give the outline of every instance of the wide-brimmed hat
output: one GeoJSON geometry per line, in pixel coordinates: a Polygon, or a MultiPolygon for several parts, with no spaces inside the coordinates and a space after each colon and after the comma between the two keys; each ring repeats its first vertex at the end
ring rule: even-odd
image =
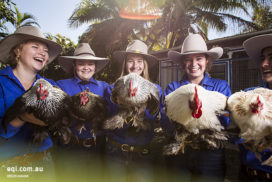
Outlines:
{"type": "Polygon", "coordinates": [[[192,54],[197,54],[201,53],[202,54],[206,54],[210,56],[211,60],[212,61],[217,59],[221,57],[223,53],[223,49],[220,47],[215,47],[209,50],[208,51],[207,46],[204,40],[201,35],[197,34],[189,34],[185,39],[182,45],[181,51],[180,53],[176,51],[169,51],[168,53],[168,57],[172,60],[176,62],[177,62],[181,61],[181,57],[192,54]]]}
{"type": "Polygon", "coordinates": [[[44,35],[42,33],[37,27],[31,26],[24,26],[19,28],[14,32],[14,33],[6,37],[0,44],[0,61],[4,63],[8,63],[8,59],[10,52],[14,47],[23,42],[29,40],[36,40],[46,44],[48,48],[49,59],[47,64],[53,61],[58,55],[62,50],[62,47],[57,43],[53,41],[46,39],[44,35]]]}
{"type": "Polygon", "coordinates": [[[261,61],[262,53],[263,49],[267,47],[272,47],[272,34],[263,34],[265,35],[261,35],[250,38],[245,41],[244,41],[243,45],[245,49],[246,52],[250,58],[258,64],[260,64],[262,60],[261,61]]]}
{"type": "Polygon", "coordinates": [[[148,63],[149,67],[151,67],[158,63],[158,59],[155,56],[148,54],[148,49],[147,45],[143,42],[139,40],[133,40],[127,47],[125,51],[115,51],[113,54],[113,60],[118,62],[122,64],[125,59],[127,55],[132,53],[134,54],[138,54],[144,56],[144,57],[148,63]]]}
{"type": "Polygon", "coordinates": [[[99,72],[101,69],[105,67],[109,60],[108,58],[96,57],[95,54],[88,43],[80,43],[77,47],[74,52],[74,56],[60,56],[58,60],[59,60],[59,63],[64,70],[64,71],[68,73],[73,72],[73,61],[76,60],[84,60],[95,61],[95,72],[99,72]]]}

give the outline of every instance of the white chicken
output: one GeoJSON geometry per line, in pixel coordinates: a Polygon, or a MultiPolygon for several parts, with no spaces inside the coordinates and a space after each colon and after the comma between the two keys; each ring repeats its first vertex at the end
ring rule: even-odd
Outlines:
{"type": "Polygon", "coordinates": [[[214,91],[209,91],[198,85],[194,84],[188,84],[178,88],[178,89],[166,96],[165,101],[165,108],[167,117],[175,122],[176,122],[176,132],[175,139],[177,142],[168,145],[164,147],[164,154],[167,155],[177,154],[181,148],[184,154],[185,143],[188,143],[188,138],[190,141],[190,145],[195,148],[198,148],[198,145],[201,145],[201,141],[205,143],[207,148],[219,148],[222,144],[223,141],[227,140],[225,134],[221,131],[223,128],[217,116],[225,109],[227,100],[226,96],[218,92],[214,91]]]}
{"type": "MultiPolygon", "coordinates": [[[[268,89],[264,88],[258,88],[245,92],[243,91],[237,92],[231,96],[228,100],[227,104],[227,108],[230,112],[230,116],[233,121],[239,127],[240,131],[240,136],[244,139],[244,143],[246,147],[253,151],[259,160],[261,161],[259,152],[263,151],[265,149],[272,149],[272,91],[268,89]]],[[[263,162],[263,164],[272,166],[272,156],[270,158],[263,162]]]]}

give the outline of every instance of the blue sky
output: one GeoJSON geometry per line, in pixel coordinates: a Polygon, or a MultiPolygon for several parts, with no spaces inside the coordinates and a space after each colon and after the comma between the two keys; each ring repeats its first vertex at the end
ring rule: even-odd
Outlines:
{"type": "MultiPolygon", "coordinates": [[[[52,33],[50,34],[55,35],[58,33],[66,37],[70,38],[73,42],[78,43],[78,37],[87,29],[88,25],[83,25],[76,29],[72,28],[69,28],[68,23],[68,19],[72,14],[74,10],[81,1],[82,0],[13,0],[14,3],[16,3],[18,8],[21,13],[25,13],[26,12],[35,16],[40,26],[41,31],[44,33],[52,33]]],[[[15,30],[9,27],[11,33],[15,30]]]]}
{"type": "MultiPolygon", "coordinates": [[[[55,35],[58,33],[66,37],[71,39],[74,43],[78,43],[78,38],[88,27],[87,23],[83,25],[78,28],[70,28],[68,25],[68,19],[72,14],[74,10],[81,1],[82,0],[13,0],[14,3],[16,3],[19,10],[22,13],[26,12],[35,16],[40,26],[43,33],[52,33],[50,34],[55,35]]],[[[216,32],[215,30],[210,30],[208,37],[210,40],[223,37],[229,36],[234,34],[235,32],[230,29],[223,33],[216,32]]],[[[15,30],[9,26],[10,34],[15,30]]]]}

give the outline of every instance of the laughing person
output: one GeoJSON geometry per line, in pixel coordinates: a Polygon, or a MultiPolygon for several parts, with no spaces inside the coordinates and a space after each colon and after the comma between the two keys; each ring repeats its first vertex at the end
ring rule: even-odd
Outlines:
{"type": "MultiPolygon", "coordinates": [[[[243,44],[244,48],[250,59],[256,62],[260,69],[262,80],[263,81],[261,86],[265,88],[272,89],[272,34],[262,35],[253,37],[247,40],[243,44]]],[[[272,166],[262,165],[260,161],[258,160],[253,152],[247,149],[243,145],[239,145],[240,149],[240,153],[241,161],[242,165],[240,175],[240,180],[250,182],[267,182],[272,180],[272,166]]],[[[260,153],[262,161],[263,162],[271,156],[271,151],[267,149],[260,153]]],[[[246,90],[251,90],[257,87],[249,88],[246,90]]]]}
{"type": "MultiPolygon", "coordinates": [[[[183,78],[179,81],[175,81],[169,84],[165,89],[164,96],[166,96],[182,86],[192,83],[197,84],[210,91],[216,91],[225,95],[226,96],[231,96],[231,91],[229,85],[225,80],[211,78],[208,73],[211,68],[213,61],[221,57],[223,53],[223,49],[220,47],[216,47],[209,50],[203,38],[198,34],[190,34],[185,38],[180,52],[174,51],[168,51],[168,57],[175,62],[180,64],[184,73],[183,78]]],[[[194,149],[189,147],[184,154],[169,157],[169,161],[170,165],[174,170],[178,170],[180,175],[185,174],[181,177],[186,181],[224,181],[225,171],[224,155],[225,157],[224,149],[216,149],[212,150],[208,149],[194,149]]],[[[162,126],[166,127],[166,130],[171,131],[171,126],[169,121],[162,112],[162,126]]],[[[220,116],[220,121],[223,126],[227,126],[229,122],[228,118],[220,116]]]]}
{"type": "MultiPolygon", "coordinates": [[[[17,29],[14,34],[8,36],[0,43],[0,59],[2,63],[7,63],[11,65],[4,68],[0,72],[0,166],[14,165],[21,164],[26,164],[34,166],[37,165],[44,167],[45,172],[38,174],[42,177],[50,172],[49,168],[45,168],[46,165],[52,169],[53,163],[49,156],[48,150],[52,147],[53,143],[49,135],[40,145],[35,145],[31,144],[31,140],[33,132],[33,128],[29,127],[30,125],[26,124],[27,122],[38,125],[45,125],[42,121],[36,118],[33,114],[25,112],[18,117],[11,121],[7,127],[7,133],[4,132],[1,122],[5,113],[10,106],[12,106],[16,99],[30,89],[38,79],[43,78],[37,73],[40,71],[48,64],[54,60],[62,50],[60,45],[50,40],[46,39],[37,27],[31,26],[24,26],[17,29]]],[[[48,81],[52,84],[57,85],[54,81],[46,79],[48,81]]],[[[50,180],[54,180],[50,174],[49,173],[50,180]]],[[[0,167],[0,175],[3,174],[0,167]]]]}

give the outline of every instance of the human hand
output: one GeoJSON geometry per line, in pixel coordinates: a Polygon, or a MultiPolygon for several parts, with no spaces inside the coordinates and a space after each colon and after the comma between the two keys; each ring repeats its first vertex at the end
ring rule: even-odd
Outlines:
{"type": "Polygon", "coordinates": [[[46,124],[41,120],[35,117],[33,113],[28,113],[26,112],[22,114],[18,117],[21,121],[26,122],[28,122],[34,124],[42,126],[47,126],[47,124],[46,124]]]}
{"type": "Polygon", "coordinates": [[[71,112],[71,114],[70,112],[71,116],[78,120],[84,121],[87,120],[76,115],[71,112]]]}

